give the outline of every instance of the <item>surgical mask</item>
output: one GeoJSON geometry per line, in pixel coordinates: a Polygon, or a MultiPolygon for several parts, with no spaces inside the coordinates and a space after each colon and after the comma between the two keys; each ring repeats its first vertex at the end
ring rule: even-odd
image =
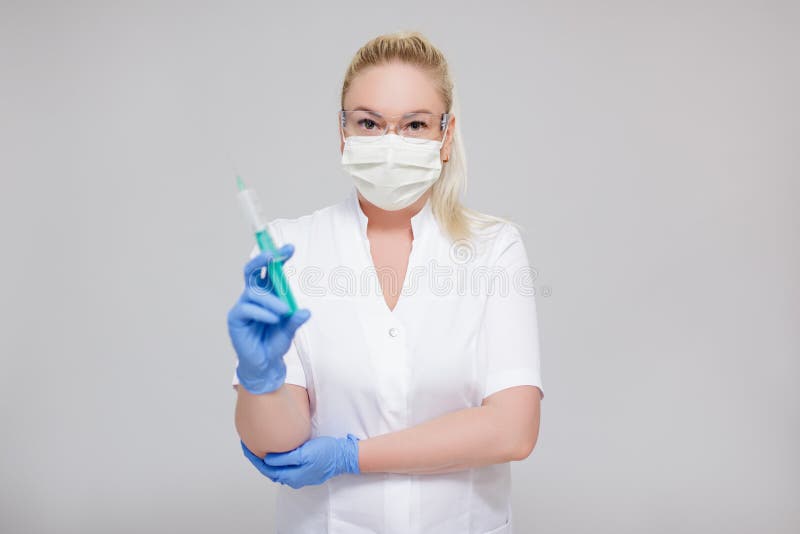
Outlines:
{"type": "Polygon", "coordinates": [[[398,210],[408,206],[417,200],[439,177],[442,170],[440,152],[443,142],[438,140],[416,140],[412,142],[406,141],[396,134],[386,134],[379,137],[367,136],[346,136],[341,162],[343,167],[353,178],[358,191],[371,203],[385,210],[398,210]]]}

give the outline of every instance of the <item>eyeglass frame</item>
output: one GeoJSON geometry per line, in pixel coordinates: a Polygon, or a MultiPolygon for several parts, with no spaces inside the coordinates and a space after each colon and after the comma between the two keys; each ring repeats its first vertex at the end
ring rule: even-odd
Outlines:
{"type": "MultiPolygon", "coordinates": [[[[398,117],[404,117],[416,115],[437,115],[434,113],[421,113],[411,112],[386,116],[376,111],[360,109],[352,110],[347,110],[341,109],[336,113],[339,117],[340,131],[342,135],[342,141],[347,142],[344,135],[345,121],[345,112],[364,111],[376,115],[382,119],[392,119],[398,117]]],[[[442,137],[439,141],[444,143],[449,125],[449,120],[453,113],[445,112],[441,114],[441,120],[439,125],[443,132],[442,137]]],[[[423,138],[408,138],[396,132],[396,128],[397,124],[395,122],[395,133],[405,141],[413,144],[415,142],[407,139],[415,139],[428,140],[423,138]]],[[[382,134],[378,136],[362,136],[365,137],[372,137],[379,139],[385,136],[391,128],[388,120],[386,128],[382,134]]]]}

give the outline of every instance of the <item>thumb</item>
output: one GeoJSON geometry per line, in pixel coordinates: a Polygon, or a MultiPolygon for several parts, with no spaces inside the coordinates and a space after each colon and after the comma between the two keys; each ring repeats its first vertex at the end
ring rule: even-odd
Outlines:
{"type": "Polygon", "coordinates": [[[273,257],[273,261],[277,261],[284,262],[291,258],[295,250],[294,245],[288,242],[276,250],[273,257]]]}
{"type": "Polygon", "coordinates": [[[271,466],[279,466],[300,465],[302,462],[299,447],[288,452],[274,453],[267,453],[262,462],[271,466]]]}
{"type": "Polygon", "coordinates": [[[294,335],[295,331],[303,324],[309,319],[311,314],[309,310],[304,308],[297,309],[288,319],[285,326],[287,331],[290,335],[294,335]]]}

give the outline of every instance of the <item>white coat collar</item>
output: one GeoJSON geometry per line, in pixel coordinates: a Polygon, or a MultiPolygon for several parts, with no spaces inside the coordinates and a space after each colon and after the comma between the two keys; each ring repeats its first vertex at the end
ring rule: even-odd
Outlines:
{"type": "MultiPolygon", "coordinates": [[[[410,219],[414,238],[416,239],[425,233],[428,227],[435,224],[435,218],[432,212],[430,196],[421,209],[410,219]]],[[[357,217],[358,224],[361,237],[366,240],[368,239],[367,232],[368,218],[361,207],[358,198],[357,189],[354,185],[351,189],[349,202],[351,209],[357,217]]]]}

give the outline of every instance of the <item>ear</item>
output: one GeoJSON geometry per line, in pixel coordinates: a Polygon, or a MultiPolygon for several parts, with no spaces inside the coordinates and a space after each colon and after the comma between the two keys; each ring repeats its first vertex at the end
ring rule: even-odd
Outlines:
{"type": "Polygon", "coordinates": [[[453,115],[451,115],[448,120],[447,130],[443,144],[440,151],[440,156],[443,161],[445,161],[450,159],[451,148],[453,136],[455,129],[455,125],[456,117],[453,115]]]}
{"type": "Polygon", "coordinates": [[[344,145],[345,145],[343,133],[341,123],[341,117],[338,111],[337,114],[336,118],[337,122],[337,130],[339,134],[340,144],[340,153],[343,153],[344,145]]]}

